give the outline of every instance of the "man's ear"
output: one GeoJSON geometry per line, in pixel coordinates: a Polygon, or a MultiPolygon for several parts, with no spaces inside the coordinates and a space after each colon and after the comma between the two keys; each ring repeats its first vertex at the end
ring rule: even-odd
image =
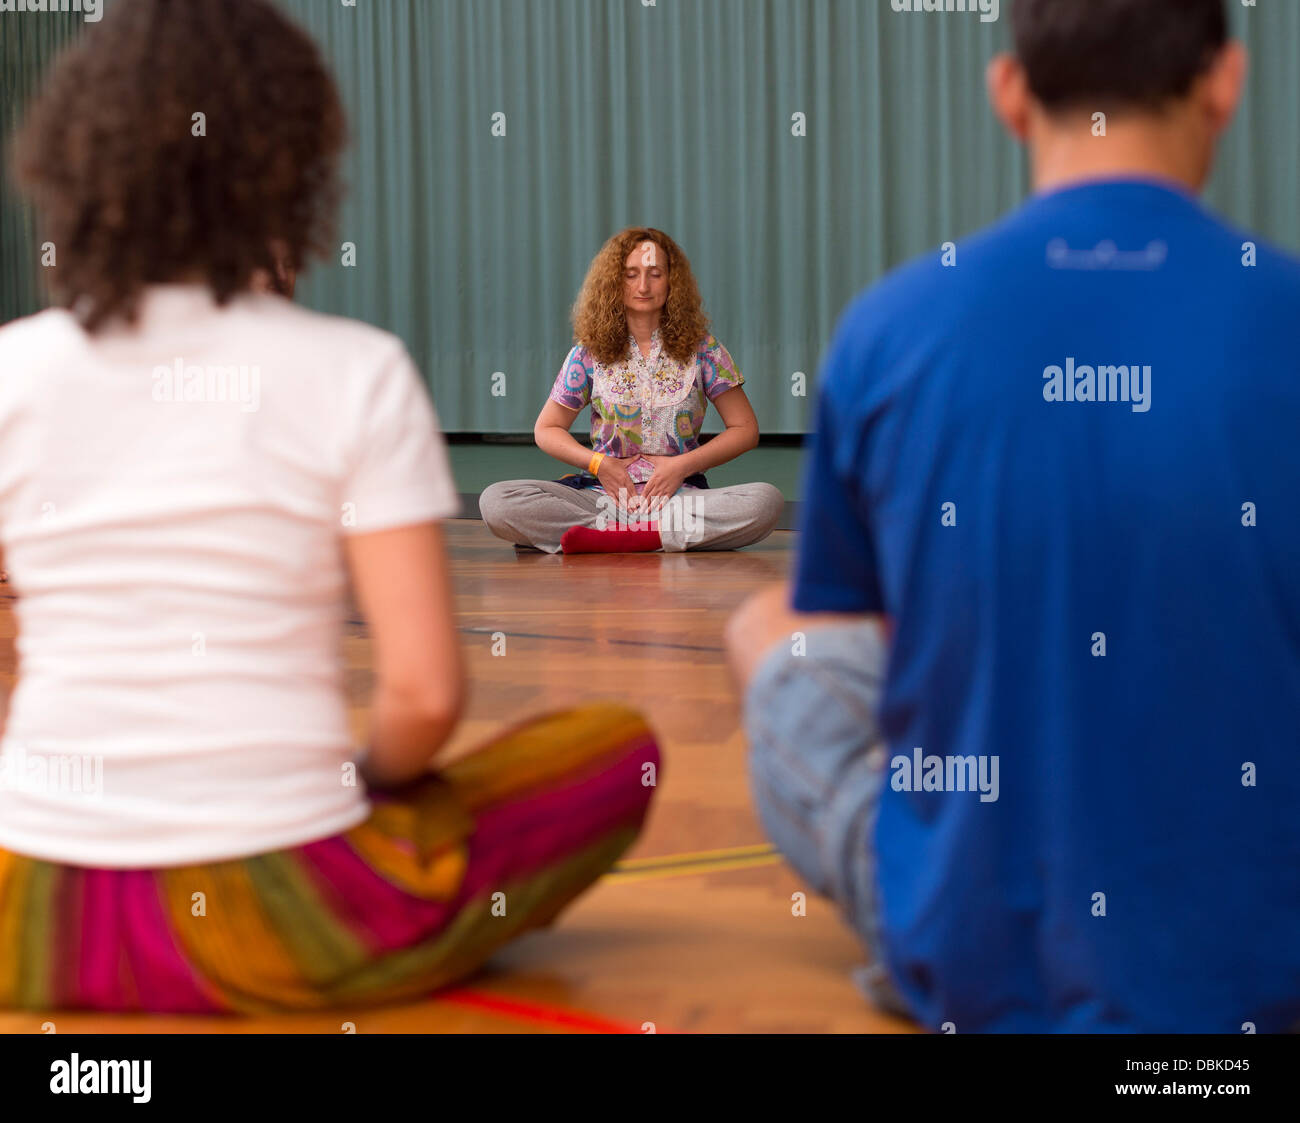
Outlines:
{"type": "Polygon", "coordinates": [[[1240,103],[1248,68],[1248,55],[1243,45],[1235,40],[1227,43],[1221,50],[1203,78],[1202,95],[1203,103],[1213,131],[1217,135],[1228,127],[1240,103]]]}
{"type": "Polygon", "coordinates": [[[1023,143],[1027,141],[1030,121],[1031,96],[1026,73],[1020,62],[1011,53],[1003,52],[993,57],[986,70],[986,81],[989,100],[994,112],[1007,130],[1015,139],[1023,143]]]}

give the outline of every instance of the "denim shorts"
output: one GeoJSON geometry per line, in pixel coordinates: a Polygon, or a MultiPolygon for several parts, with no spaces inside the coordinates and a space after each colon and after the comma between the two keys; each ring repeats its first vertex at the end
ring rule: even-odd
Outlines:
{"type": "Polygon", "coordinates": [[[875,819],[886,771],[886,749],[878,731],[877,713],[888,652],[875,623],[829,625],[793,635],[764,656],[748,688],[743,715],[750,746],[750,775],[759,814],[768,835],[812,890],[834,900],[867,948],[871,962],[856,973],[857,984],[879,1008],[904,1017],[912,1016],[892,983],[882,957],[873,842],[875,819]]]}

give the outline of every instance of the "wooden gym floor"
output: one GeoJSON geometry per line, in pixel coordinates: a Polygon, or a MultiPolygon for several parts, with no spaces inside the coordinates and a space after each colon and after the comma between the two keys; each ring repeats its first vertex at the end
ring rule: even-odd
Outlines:
{"type": "MultiPolygon", "coordinates": [[[[739,552],[565,557],[520,553],[492,537],[480,521],[466,519],[446,523],[458,600],[458,619],[473,686],[467,718],[446,753],[454,757],[519,717],[596,698],[621,698],[643,710],[659,735],[665,761],[647,829],[627,859],[547,930],[524,937],[465,986],[416,1004],[335,1014],[239,1019],[72,1014],[0,1013],[0,1032],[37,1032],[50,1021],[58,1032],[342,1032],[345,1018],[359,1032],[650,1032],[727,1032],[892,1032],[913,1027],[876,1011],[856,992],[849,971],[864,960],[856,940],[826,901],[809,893],[806,916],[792,916],[792,894],[807,889],[766,843],[749,795],[738,708],[723,661],[721,633],[729,612],[751,591],[786,574],[793,534],[779,530],[762,544],[739,552]],[[505,655],[492,655],[493,633],[505,633],[505,655]]],[[[346,640],[354,700],[364,699],[370,680],[369,642],[363,624],[351,622],[346,640]]],[[[12,595],[0,585],[0,676],[7,692],[14,672],[12,595]]],[[[364,736],[364,711],[353,708],[357,736],[364,736]]]]}

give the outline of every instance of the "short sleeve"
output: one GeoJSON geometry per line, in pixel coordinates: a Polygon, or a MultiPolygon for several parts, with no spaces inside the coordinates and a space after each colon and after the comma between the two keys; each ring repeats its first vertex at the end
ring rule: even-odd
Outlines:
{"type": "Polygon", "coordinates": [[[848,360],[843,347],[833,348],[820,382],[815,429],[811,436],[800,510],[798,544],[792,600],[795,611],[878,612],[885,610],[879,583],[876,551],[861,496],[860,482],[865,469],[859,453],[865,442],[846,421],[834,398],[839,366],[848,360]]]}
{"type": "Polygon", "coordinates": [[[705,394],[711,402],[722,394],[741,386],[745,380],[729,353],[715,337],[709,336],[699,354],[699,361],[705,394]]]}
{"type": "Polygon", "coordinates": [[[344,534],[359,534],[452,517],[459,513],[459,502],[435,408],[411,359],[404,348],[399,346],[369,378],[362,399],[345,441],[345,467],[341,490],[344,534]]]}
{"type": "Polygon", "coordinates": [[[580,343],[571,349],[553,385],[549,398],[570,409],[580,410],[590,402],[593,378],[593,362],[589,353],[580,343]]]}

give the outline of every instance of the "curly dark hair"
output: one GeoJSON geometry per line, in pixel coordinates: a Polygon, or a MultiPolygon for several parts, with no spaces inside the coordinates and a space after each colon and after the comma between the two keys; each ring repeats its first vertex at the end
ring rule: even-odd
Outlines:
{"type": "Polygon", "coordinates": [[[267,0],[120,0],[59,59],[14,141],[17,181],[37,209],[43,238],[53,241],[58,255],[52,282],[55,298],[71,306],[88,331],[119,314],[133,322],[144,285],[173,282],[207,283],[221,304],[263,275],[275,278],[328,251],[340,193],[337,165],[346,130],[339,92],[313,41],[267,0]]]}

